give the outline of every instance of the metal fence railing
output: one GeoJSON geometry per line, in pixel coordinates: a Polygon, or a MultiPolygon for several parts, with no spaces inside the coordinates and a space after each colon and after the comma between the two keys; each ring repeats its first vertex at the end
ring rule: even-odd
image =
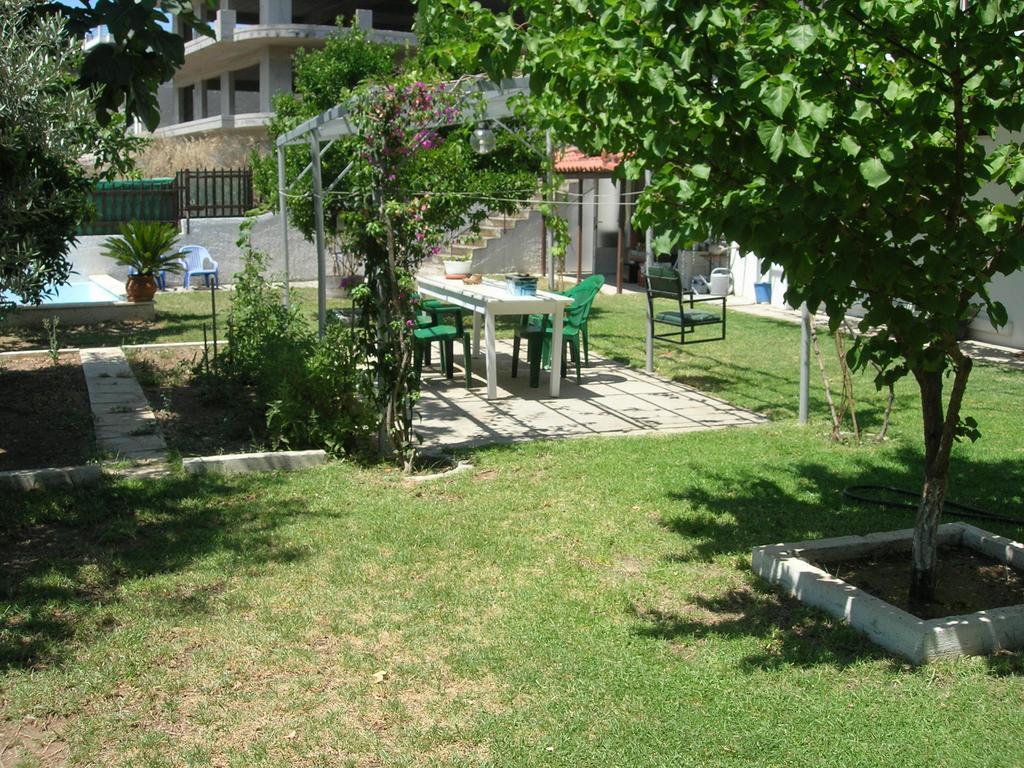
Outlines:
{"type": "Polygon", "coordinates": [[[246,169],[203,169],[201,170],[183,170],[176,173],[175,182],[179,192],[179,206],[182,217],[187,219],[194,218],[239,217],[254,207],[253,195],[252,172],[246,169]]]}
{"type": "Polygon", "coordinates": [[[78,235],[102,235],[119,233],[123,224],[133,220],[166,222],[178,226],[181,219],[231,217],[240,217],[255,206],[251,171],[243,169],[181,170],[172,178],[107,181],[97,183],[91,194],[94,212],[88,221],[83,222],[78,229],[78,235]]]}

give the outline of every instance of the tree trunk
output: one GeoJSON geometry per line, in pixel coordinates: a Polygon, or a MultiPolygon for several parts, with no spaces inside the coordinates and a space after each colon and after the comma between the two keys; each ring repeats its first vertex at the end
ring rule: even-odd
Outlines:
{"type": "Polygon", "coordinates": [[[924,483],[915,523],[912,552],[913,565],[909,597],[911,606],[921,606],[933,600],[936,581],[937,553],[936,537],[948,483],[948,457],[944,466],[937,466],[936,459],[940,456],[944,426],[942,395],[942,372],[914,372],[920,386],[924,432],[925,462],[924,483]]]}
{"type": "Polygon", "coordinates": [[[924,431],[925,461],[924,483],[916,517],[912,553],[912,572],[909,599],[911,606],[921,606],[933,601],[937,574],[937,534],[947,490],[950,455],[956,432],[963,395],[973,362],[956,349],[954,367],[955,374],[948,405],[944,414],[942,394],[943,371],[913,370],[920,388],[924,431]]]}

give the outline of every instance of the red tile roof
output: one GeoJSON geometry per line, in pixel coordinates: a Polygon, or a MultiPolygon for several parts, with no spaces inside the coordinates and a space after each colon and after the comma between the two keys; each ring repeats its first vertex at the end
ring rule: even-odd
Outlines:
{"type": "Polygon", "coordinates": [[[556,156],[554,168],[556,173],[565,175],[584,174],[610,174],[617,168],[621,161],[621,155],[605,153],[599,156],[588,156],[575,147],[568,147],[556,156]]]}

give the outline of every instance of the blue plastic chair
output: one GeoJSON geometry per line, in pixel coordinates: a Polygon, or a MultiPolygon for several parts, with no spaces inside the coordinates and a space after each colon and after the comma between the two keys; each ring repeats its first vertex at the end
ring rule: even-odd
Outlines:
{"type": "Polygon", "coordinates": [[[180,248],[179,253],[182,257],[181,262],[184,267],[184,275],[183,284],[186,289],[190,286],[191,278],[199,275],[203,276],[206,287],[210,285],[210,276],[214,278],[214,284],[219,286],[219,267],[217,261],[213,259],[205,247],[197,245],[188,245],[180,248]]]}

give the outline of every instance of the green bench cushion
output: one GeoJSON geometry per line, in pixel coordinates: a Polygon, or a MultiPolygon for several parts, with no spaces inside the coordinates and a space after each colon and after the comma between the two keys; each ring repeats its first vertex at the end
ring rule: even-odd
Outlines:
{"type": "Polygon", "coordinates": [[[722,319],[719,314],[713,312],[699,311],[696,310],[692,311],[684,311],[683,316],[685,323],[681,320],[679,311],[667,311],[659,313],[655,316],[655,321],[657,322],[680,326],[685,325],[690,326],[721,323],[722,319]]]}
{"type": "Polygon", "coordinates": [[[437,299],[424,299],[419,303],[424,310],[442,313],[447,313],[462,312],[467,311],[462,307],[457,305],[449,304],[437,299]]]}
{"type": "Polygon", "coordinates": [[[460,338],[457,330],[454,326],[440,325],[423,328],[418,328],[414,330],[414,335],[415,339],[423,342],[427,342],[460,338]]]}

